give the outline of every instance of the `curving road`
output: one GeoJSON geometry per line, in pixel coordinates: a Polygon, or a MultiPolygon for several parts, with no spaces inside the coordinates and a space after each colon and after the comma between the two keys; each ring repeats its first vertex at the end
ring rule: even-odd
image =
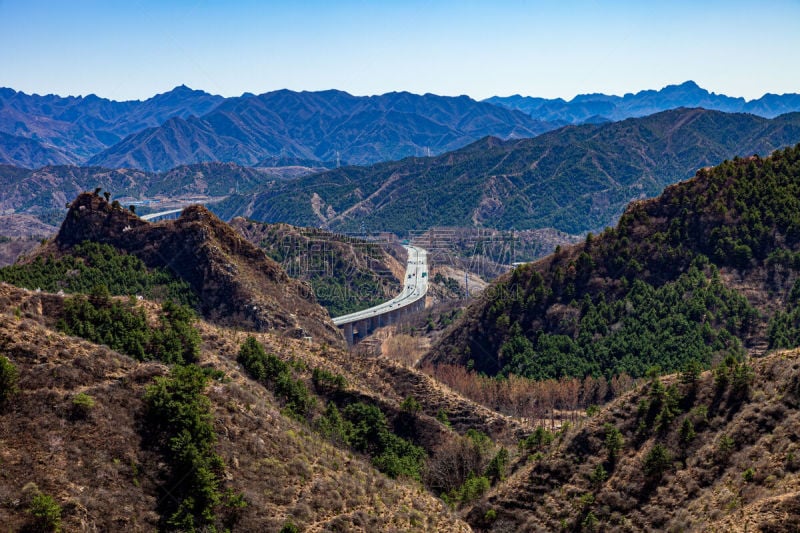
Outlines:
{"type": "Polygon", "coordinates": [[[368,329],[391,323],[403,313],[424,306],[424,301],[428,288],[427,252],[422,248],[415,246],[404,246],[408,251],[408,258],[405,281],[403,291],[397,296],[381,304],[364,310],[333,318],[334,325],[345,328],[345,335],[349,344],[353,344],[353,325],[359,329],[359,337],[365,337],[368,329]]]}

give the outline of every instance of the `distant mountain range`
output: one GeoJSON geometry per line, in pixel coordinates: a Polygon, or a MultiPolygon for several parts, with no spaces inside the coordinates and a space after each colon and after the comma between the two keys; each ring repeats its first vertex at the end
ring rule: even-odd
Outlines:
{"type": "Polygon", "coordinates": [[[789,112],[800,111],[800,94],[766,94],[759,99],[747,101],[743,98],[738,98],[710,92],[700,87],[694,81],[688,81],[678,85],[671,85],[659,90],[648,90],[617,96],[594,93],[579,95],[568,102],[560,98],[548,99],[517,95],[505,97],[494,96],[484,101],[522,111],[539,120],[572,124],[605,122],[622,120],[627,118],[644,116],[670,109],[682,107],[697,107],[728,112],[749,113],[768,118],[772,118],[789,112]]]}
{"type": "Polygon", "coordinates": [[[220,160],[251,166],[276,156],[315,161],[339,161],[354,164],[367,164],[415,155],[435,154],[460,147],[486,135],[495,135],[503,138],[531,137],[553,128],[519,112],[461,97],[457,98],[399,93],[370,97],[356,97],[340,91],[310,92],[299,93],[283,90],[261,95],[230,99],[202,118],[173,118],[157,128],[152,128],[130,136],[120,143],[90,159],[88,163],[110,167],[132,167],[161,170],[192,162],[220,160]]]}
{"type": "Polygon", "coordinates": [[[466,96],[454,97],[398,92],[375,96],[354,96],[342,91],[298,92],[284,90],[226,98],[181,86],[143,101],[113,101],[95,96],[71,97],[30,95],[10,89],[0,89],[0,162],[28,168],[67,164],[164,171],[181,165],[212,161],[231,162],[246,166],[312,166],[365,165],[413,156],[436,155],[465,146],[487,135],[505,139],[530,138],[568,124],[601,123],[643,116],[678,107],[699,107],[728,112],[746,112],[769,118],[800,109],[800,94],[768,95],[752,101],[707,92],[692,81],[655,91],[645,91],[620,97],[600,94],[581,95],[569,101],[517,96],[493,97],[480,103],[466,96]]]}
{"type": "Polygon", "coordinates": [[[181,86],[143,101],[114,101],[91,95],[84,97],[63,97],[55,95],[29,95],[6,88],[0,88],[0,162],[31,168],[52,164],[79,164],[129,135],[145,128],[158,126],[170,118],[205,114],[222,102],[224,98],[181,86]]]}
{"type": "Polygon", "coordinates": [[[227,99],[182,87],[144,101],[119,102],[93,97],[69,97],[29,95],[9,89],[0,89],[0,162],[31,168],[60,163],[160,171],[180,165],[212,161],[233,162],[245,166],[272,165],[286,161],[329,163],[367,164],[414,155],[437,154],[463,146],[487,135],[508,138],[532,137],[556,127],[531,118],[522,112],[462,97],[392,93],[379,96],[357,97],[341,91],[297,92],[285,90],[227,99]]]}
{"type": "Polygon", "coordinates": [[[254,195],[233,195],[213,208],[224,218],[242,215],[267,222],[280,221],[302,226],[318,226],[339,231],[382,230],[397,232],[426,229],[435,226],[466,226],[526,229],[551,227],[573,234],[612,225],[630,200],[658,195],[665,186],[692,177],[697,170],[738,155],[767,154],[780,147],[800,142],[800,113],[786,114],[771,120],[748,114],[735,114],[699,109],[679,109],[609,124],[570,126],[530,139],[504,141],[489,137],[462,149],[432,158],[413,158],[366,167],[341,168],[288,181],[271,182],[263,191],[254,195]]]}

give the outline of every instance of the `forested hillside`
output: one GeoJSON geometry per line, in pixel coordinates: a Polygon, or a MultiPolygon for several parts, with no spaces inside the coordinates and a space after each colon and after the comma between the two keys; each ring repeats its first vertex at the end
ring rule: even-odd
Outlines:
{"type": "Polygon", "coordinates": [[[498,414],[453,394],[425,375],[384,359],[362,358],[330,346],[266,333],[246,333],[200,321],[186,308],[110,296],[102,291],[66,296],[22,290],[0,283],[0,436],[5,444],[0,452],[6,476],[0,477],[0,521],[13,528],[41,530],[120,529],[135,531],[225,528],[233,530],[468,531],[453,509],[468,504],[506,477],[510,447],[530,429],[526,424],[498,414]]]}
{"type": "Polygon", "coordinates": [[[196,308],[200,307],[197,295],[187,282],[176,277],[169,269],[161,267],[150,269],[136,256],[121,253],[111,245],[85,241],[63,252],[59,257],[38,255],[32,261],[0,268],[0,280],[19,287],[50,292],[89,293],[102,286],[112,295],[143,296],[155,300],[171,300],[196,308]]]}
{"type": "Polygon", "coordinates": [[[456,151],[431,158],[413,158],[366,167],[346,167],[285,182],[272,183],[255,195],[233,196],[214,208],[225,218],[237,215],[268,222],[280,221],[303,226],[318,226],[339,231],[380,230],[403,232],[439,226],[471,226],[501,229],[527,229],[549,227],[575,234],[614,224],[629,201],[658,195],[666,185],[691,177],[699,169],[738,155],[769,154],[774,150],[800,141],[800,114],[789,114],[770,120],[743,114],[730,114],[699,109],[680,109],[609,124],[566,127],[531,139],[503,141],[488,138],[456,151]]]}
{"type": "Polygon", "coordinates": [[[334,317],[364,309],[395,297],[402,289],[402,284],[398,278],[405,276],[405,257],[392,257],[390,251],[399,256],[404,253],[398,242],[370,242],[359,238],[336,234],[313,228],[299,228],[284,224],[266,224],[235,217],[231,222],[231,226],[243,235],[247,240],[261,248],[291,276],[309,282],[319,303],[334,317]]]}
{"type": "MultiPolygon", "coordinates": [[[[473,403],[420,371],[383,358],[360,357],[332,345],[327,318],[280,266],[202,207],[188,208],[178,220],[150,224],[95,192],[75,199],[58,236],[23,263],[0,271],[10,282],[46,291],[25,291],[0,282],[0,456],[9,475],[0,480],[0,520],[18,529],[194,530],[213,527],[234,530],[465,531],[467,522],[480,530],[683,529],[701,526],[723,530],[794,526],[799,483],[794,432],[798,403],[797,352],[774,352],[759,360],[745,355],[800,344],[800,144],[767,157],[735,158],[667,189],[659,198],[631,204],[616,227],[506,274],[484,292],[446,334],[425,363],[460,363],[467,371],[450,376],[469,385],[484,404],[473,403]],[[169,300],[189,296],[212,323],[169,300]],[[537,414],[536,424],[493,411],[537,414]],[[313,332],[313,340],[293,338],[296,326],[313,332]],[[113,295],[158,297],[162,303],[113,295]],[[240,302],[258,309],[228,307],[240,302]],[[577,407],[588,405],[586,420],[577,407]]],[[[289,252],[280,244],[298,237],[292,228],[239,221],[237,225],[266,240],[287,265],[313,257],[289,252]]]]}
{"type": "Polygon", "coordinates": [[[95,283],[108,283],[108,288],[118,287],[121,294],[147,294],[176,298],[176,293],[188,293],[188,303],[194,302],[202,315],[218,323],[257,331],[276,330],[295,337],[312,336],[320,341],[337,344],[343,341],[340,333],[330,321],[328,314],[318,303],[307,285],[288,276],[280,266],[202,206],[189,206],[177,220],[148,223],[115,201],[110,202],[98,192],[80,195],[70,203],[70,209],[56,237],[25,260],[25,266],[8,267],[9,279],[25,286],[44,283],[46,289],[83,290],[95,283]],[[126,270],[131,272],[122,283],[110,284],[105,277],[126,270]],[[117,258],[107,246],[133,257],[117,258]],[[151,269],[152,274],[135,275],[144,267],[151,269]],[[177,286],[169,280],[174,278],[181,282],[177,286]],[[86,241],[106,246],[89,245],[86,241]],[[65,279],[56,279],[62,272],[65,279]],[[78,254],[71,259],[65,255],[78,254]]]}
{"type": "Polygon", "coordinates": [[[797,346],[800,338],[800,146],[779,151],[767,158],[752,157],[727,161],[714,168],[699,171],[695,178],[667,188],[658,199],[631,203],[617,226],[596,236],[589,234],[582,244],[564,248],[538,262],[517,268],[487,289],[429,355],[432,363],[460,363],[491,374],[516,374],[537,378],[627,373],[639,377],[654,365],[665,371],[676,371],[695,361],[706,367],[727,357],[742,358],[746,349],[763,350],[797,346]]]}
{"type": "MultiPolygon", "coordinates": [[[[124,530],[129,531],[225,529],[235,531],[295,531],[315,528],[353,531],[398,530],[468,531],[468,527],[440,502],[391,466],[420,469],[428,453],[418,443],[426,438],[459,439],[458,434],[422,412],[431,400],[470,411],[476,424],[489,420],[479,407],[463,406],[430,388],[413,415],[403,415],[396,390],[386,389],[380,395],[370,392],[369,378],[380,366],[345,369],[346,355],[265,334],[249,337],[199,322],[191,315],[167,306],[163,311],[153,304],[84,296],[67,297],[22,291],[0,283],[0,431],[4,477],[0,477],[0,522],[13,530],[38,531],[124,530]],[[88,310],[114,318],[118,325],[96,339],[75,310],[88,310]],[[420,420],[413,427],[417,434],[397,435],[406,420],[420,420]],[[261,375],[252,363],[264,360],[277,372],[261,375]],[[372,415],[357,425],[350,422],[351,411],[372,415]],[[342,409],[337,425],[325,424],[342,409]],[[147,345],[127,342],[146,337],[147,345]],[[137,327],[118,328],[122,320],[137,327]]],[[[394,385],[402,385],[416,376],[397,374],[394,385]]]]}
{"type": "MultiPolygon", "coordinates": [[[[236,530],[344,529],[349,531],[400,530],[467,531],[452,509],[470,503],[504,475],[508,454],[505,447],[528,429],[524,425],[441,389],[430,377],[387,361],[355,359],[323,334],[326,317],[315,315],[295,297],[298,283],[207,211],[191,208],[177,221],[149,224],[97,194],[85,193],[75,200],[58,236],[27,261],[1,270],[0,280],[43,291],[21,290],[0,282],[0,436],[6,444],[0,453],[7,475],[0,483],[0,493],[16,497],[0,501],[0,519],[11,527],[32,530],[80,529],[187,530],[215,527],[236,530]],[[260,303],[253,318],[268,318],[270,333],[240,333],[253,326],[244,314],[209,313],[209,305],[223,305],[217,290],[227,295],[227,305],[260,303]],[[291,341],[282,322],[290,317],[316,335],[313,340],[291,341]],[[222,328],[200,321],[191,309],[173,302],[181,299],[236,329],[222,328]],[[464,461],[464,475],[439,475],[438,464],[451,460],[464,461]],[[198,234],[206,235],[186,258],[176,242],[196,243],[198,234]],[[135,298],[134,294],[161,299],[161,304],[135,298]],[[225,270],[237,272],[239,280],[225,279],[225,270]],[[447,490],[445,502],[434,499],[439,490],[447,490]],[[70,447],[47,447],[68,438],[70,447]],[[202,273],[187,265],[198,263],[202,273]]],[[[281,227],[273,235],[294,235],[290,228],[281,227]]]]}

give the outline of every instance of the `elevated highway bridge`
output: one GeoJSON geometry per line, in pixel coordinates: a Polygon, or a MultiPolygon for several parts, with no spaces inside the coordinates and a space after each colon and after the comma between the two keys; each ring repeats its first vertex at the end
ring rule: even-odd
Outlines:
{"type": "Polygon", "coordinates": [[[377,328],[394,323],[407,314],[424,309],[428,283],[427,252],[418,246],[404,246],[408,251],[408,258],[405,281],[403,291],[394,298],[381,304],[364,310],[333,318],[334,324],[343,330],[348,346],[352,346],[356,341],[364,338],[377,328]]]}
{"type": "Polygon", "coordinates": [[[169,219],[178,218],[180,214],[184,208],[180,208],[148,214],[140,216],[141,219],[152,222],[169,219]]]}

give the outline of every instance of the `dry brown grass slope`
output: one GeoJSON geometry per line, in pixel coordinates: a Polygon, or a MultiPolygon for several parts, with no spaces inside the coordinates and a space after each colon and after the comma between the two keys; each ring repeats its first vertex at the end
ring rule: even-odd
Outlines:
{"type": "Polygon", "coordinates": [[[504,484],[499,486],[470,511],[468,521],[480,531],[797,531],[800,525],[800,350],[776,352],[750,362],[753,372],[750,387],[737,389],[732,383],[722,388],[710,371],[702,374],[694,386],[681,382],[678,376],[662,378],[664,386],[675,384],[680,395],[671,420],[659,429],[658,416],[647,415],[656,395],[649,383],[610,403],[596,415],[569,429],[539,456],[534,456],[504,484]],[[617,459],[611,462],[606,445],[606,424],[613,424],[623,435],[624,444],[617,459]],[[657,444],[663,446],[670,456],[662,463],[663,471],[648,469],[647,462],[657,444]],[[694,437],[687,439],[686,420],[691,420],[694,437]],[[606,472],[607,480],[595,474],[600,464],[606,472]]]}
{"type": "Polygon", "coordinates": [[[384,358],[358,356],[349,351],[265,333],[252,333],[220,328],[202,321],[197,325],[204,340],[204,350],[219,358],[220,363],[233,364],[232,377],[245,373],[235,362],[239,348],[248,336],[254,336],[268,351],[287,361],[300,360],[304,368],[297,373],[310,384],[313,368],[319,368],[343,376],[348,384],[346,391],[339,395],[342,403],[362,401],[379,406],[393,425],[404,417],[401,405],[406,398],[413,397],[420,405],[421,410],[415,417],[415,440],[429,452],[437,450],[457,433],[462,434],[471,428],[485,433],[498,443],[513,447],[521,437],[531,432],[533,428],[527,421],[503,415],[467,399],[420,371],[384,358]],[[444,426],[435,418],[440,411],[447,415],[451,428],[444,426]]]}
{"type": "MultiPolygon", "coordinates": [[[[144,388],[169,369],[158,363],[140,363],[107,348],[61,334],[53,327],[61,312],[63,297],[19,289],[0,283],[0,352],[20,370],[20,391],[0,414],[0,521],[16,531],[31,520],[26,510],[33,483],[63,506],[64,531],[118,530],[150,531],[158,526],[158,489],[168,471],[162,456],[147,447],[142,438],[144,388]],[[77,416],[71,401],[79,391],[91,395],[97,402],[87,417],[77,416]]],[[[306,531],[469,531],[469,527],[415,481],[394,481],[373,469],[367,458],[328,443],[306,424],[284,417],[272,393],[249,378],[234,358],[247,333],[200,321],[196,324],[203,340],[199,364],[224,372],[226,379],[213,382],[206,391],[212,403],[217,443],[215,448],[225,462],[224,486],[244,495],[247,502],[234,531],[276,531],[289,519],[306,531]]],[[[349,352],[269,333],[254,333],[267,349],[285,360],[302,360],[297,375],[310,385],[311,369],[321,367],[346,376],[348,397],[378,404],[391,420],[399,416],[402,399],[411,394],[423,405],[418,424],[419,442],[431,452],[455,434],[432,417],[443,408],[459,433],[474,426],[509,444],[526,429],[523,425],[469,402],[416,371],[380,359],[356,359],[349,352]]],[[[158,306],[147,301],[140,303],[154,314],[158,306]]]]}

